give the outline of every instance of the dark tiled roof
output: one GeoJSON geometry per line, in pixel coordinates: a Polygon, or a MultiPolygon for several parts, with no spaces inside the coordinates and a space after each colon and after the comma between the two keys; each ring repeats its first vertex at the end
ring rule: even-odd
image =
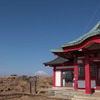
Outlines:
{"type": "Polygon", "coordinates": [[[64,58],[60,57],[57,57],[57,58],[49,62],[43,63],[45,65],[51,65],[58,64],[62,64],[68,62],[68,60],[64,58]]]}
{"type": "Polygon", "coordinates": [[[73,60],[69,60],[58,56],[57,58],[51,61],[44,63],[42,63],[46,66],[51,66],[49,65],[53,66],[53,65],[66,64],[73,63],[73,60]]]}

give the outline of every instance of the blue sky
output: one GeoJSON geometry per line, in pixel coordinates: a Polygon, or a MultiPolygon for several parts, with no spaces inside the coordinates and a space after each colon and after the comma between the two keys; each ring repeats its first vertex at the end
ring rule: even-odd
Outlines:
{"type": "Polygon", "coordinates": [[[43,70],[49,74],[52,74],[52,68],[47,67],[43,66],[42,62],[43,63],[49,61],[57,57],[53,55],[50,51],[50,49],[55,49],[60,48],[60,45],[72,41],[76,39],[93,28],[95,24],[99,21],[100,21],[100,0],[0,0],[0,76],[5,75],[17,74],[20,75],[26,74],[27,75],[32,75],[36,72],[40,70],[43,70]]]}

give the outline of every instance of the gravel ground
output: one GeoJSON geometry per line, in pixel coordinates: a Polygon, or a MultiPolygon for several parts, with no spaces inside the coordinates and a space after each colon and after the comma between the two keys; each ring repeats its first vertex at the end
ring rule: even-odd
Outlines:
{"type": "Polygon", "coordinates": [[[56,98],[51,98],[47,96],[41,96],[43,95],[39,96],[41,95],[37,95],[35,96],[24,96],[20,98],[7,99],[5,100],[68,100],[70,99],[66,99],[56,98]]]}

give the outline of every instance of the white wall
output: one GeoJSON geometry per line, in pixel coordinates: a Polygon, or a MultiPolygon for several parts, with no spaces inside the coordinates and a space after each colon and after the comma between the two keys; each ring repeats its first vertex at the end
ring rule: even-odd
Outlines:
{"type": "MultiPolygon", "coordinates": [[[[85,88],[85,80],[78,80],[78,88],[85,88]]],[[[91,80],[91,88],[96,88],[96,81],[95,80],[91,80]]]]}
{"type": "Polygon", "coordinates": [[[61,86],[61,71],[56,71],[55,74],[55,86],[59,86],[57,87],[61,86]]]}

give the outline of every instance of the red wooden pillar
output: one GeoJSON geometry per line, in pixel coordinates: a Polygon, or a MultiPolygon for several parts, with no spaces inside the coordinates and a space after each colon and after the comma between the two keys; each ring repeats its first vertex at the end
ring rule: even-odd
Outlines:
{"type": "Polygon", "coordinates": [[[78,67],[77,62],[77,58],[75,56],[74,61],[74,89],[77,89],[78,87],[78,67]]]}
{"type": "Polygon", "coordinates": [[[91,83],[90,70],[90,65],[88,57],[88,55],[85,55],[86,58],[85,63],[85,82],[86,94],[91,94],[91,83]]]}

